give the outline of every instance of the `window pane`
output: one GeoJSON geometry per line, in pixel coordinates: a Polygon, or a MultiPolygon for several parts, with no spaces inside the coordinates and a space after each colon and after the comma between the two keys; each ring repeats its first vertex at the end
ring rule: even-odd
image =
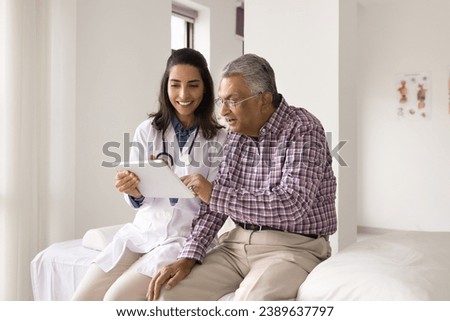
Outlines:
{"type": "Polygon", "coordinates": [[[171,20],[171,49],[175,50],[177,49],[186,48],[187,46],[187,24],[185,20],[179,17],[175,16],[172,15],[171,20]]]}

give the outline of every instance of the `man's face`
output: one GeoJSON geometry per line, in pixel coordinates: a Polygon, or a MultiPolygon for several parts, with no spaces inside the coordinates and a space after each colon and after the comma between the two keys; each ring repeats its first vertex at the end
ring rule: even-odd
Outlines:
{"type": "Polygon", "coordinates": [[[241,75],[234,75],[234,76],[223,78],[220,83],[218,95],[224,102],[224,103],[220,111],[221,116],[226,120],[230,131],[246,135],[255,137],[259,136],[259,130],[264,125],[265,121],[262,116],[262,102],[261,95],[254,95],[241,75]],[[230,106],[227,101],[241,102],[234,106],[230,106]],[[239,101],[249,98],[249,99],[242,102],[239,101]]]}

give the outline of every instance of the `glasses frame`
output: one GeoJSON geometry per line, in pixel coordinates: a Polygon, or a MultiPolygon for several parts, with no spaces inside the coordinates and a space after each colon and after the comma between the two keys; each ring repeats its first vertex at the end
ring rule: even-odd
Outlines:
{"type": "Polygon", "coordinates": [[[214,101],[215,105],[220,108],[222,108],[226,103],[229,108],[235,108],[235,107],[243,102],[253,98],[261,95],[263,93],[261,92],[260,92],[256,94],[246,98],[239,101],[235,101],[230,99],[223,100],[222,98],[216,98],[214,101]]]}

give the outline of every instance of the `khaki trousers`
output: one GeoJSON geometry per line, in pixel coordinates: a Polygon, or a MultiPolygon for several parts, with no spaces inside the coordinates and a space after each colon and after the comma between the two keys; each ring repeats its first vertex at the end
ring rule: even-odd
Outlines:
{"type": "Polygon", "coordinates": [[[228,293],[235,292],[234,300],[295,300],[299,287],[314,267],[331,255],[331,250],[328,240],[323,237],[315,239],[292,233],[266,230],[260,231],[249,231],[238,226],[221,236],[219,246],[208,253],[203,263],[195,266],[189,275],[173,288],[169,290],[162,289],[161,300],[197,300],[201,301],[212,300],[217,300],[228,293]]]}
{"type": "Polygon", "coordinates": [[[139,264],[139,260],[143,254],[135,253],[127,249],[124,255],[115,267],[108,272],[105,272],[94,263],[89,268],[76,290],[72,300],[77,301],[98,301],[102,300],[109,301],[128,301],[147,300],[146,295],[151,278],[136,271],[136,269],[139,264]]]}

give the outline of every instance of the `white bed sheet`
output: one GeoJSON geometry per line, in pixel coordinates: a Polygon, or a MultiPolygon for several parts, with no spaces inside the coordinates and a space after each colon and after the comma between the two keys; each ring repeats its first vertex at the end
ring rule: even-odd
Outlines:
{"type": "Polygon", "coordinates": [[[87,271],[88,267],[99,252],[95,250],[84,247],[81,239],[67,241],[53,244],[46,249],[37,254],[31,263],[31,277],[34,300],[39,301],[61,301],[70,300],[77,286],[87,271]]]}
{"type": "MultiPolygon", "coordinates": [[[[309,301],[338,300],[439,300],[450,301],[450,232],[397,232],[373,237],[351,245],[317,266],[310,274],[299,289],[297,300],[309,301]]],[[[38,254],[31,263],[32,288],[35,300],[70,300],[77,286],[99,251],[88,248],[82,244],[100,249],[103,243],[97,241],[105,239],[105,234],[100,238],[87,232],[84,240],[72,240],[53,244],[38,254]]],[[[231,300],[234,294],[230,294],[220,300],[231,300]]]]}
{"type": "Polygon", "coordinates": [[[450,300],[450,232],[393,232],[369,238],[351,245],[317,266],[310,274],[300,288],[298,294],[298,300],[312,301],[331,300],[357,300],[376,301],[399,300],[450,300]]]}
{"type": "MultiPolygon", "coordinates": [[[[87,271],[89,266],[101,250],[111,241],[115,234],[123,225],[107,226],[88,230],[81,239],[65,241],[53,244],[36,255],[31,264],[31,278],[34,300],[39,301],[63,301],[71,299],[76,288],[87,271]]],[[[229,218],[219,233],[221,234],[234,227],[234,224],[229,218]]],[[[224,300],[230,300],[233,294],[224,297],[224,300]]]]}

